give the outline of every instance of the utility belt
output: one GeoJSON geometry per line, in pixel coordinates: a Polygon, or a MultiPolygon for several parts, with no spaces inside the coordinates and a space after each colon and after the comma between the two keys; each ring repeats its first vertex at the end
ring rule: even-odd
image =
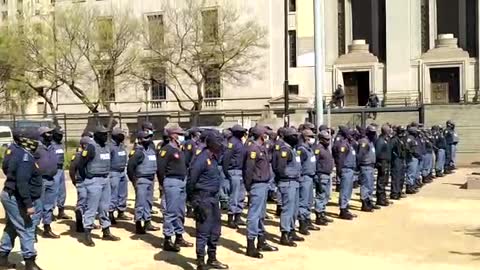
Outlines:
{"type": "Polygon", "coordinates": [[[113,172],[121,173],[125,172],[125,168],[121,169],[117,169],[113,168],[110,170],[113,172]]]}
{"type": "Polygon", "coordinates": [[[153,175],[137,175],[136,178],[138,179],[143,178],[148,180],[153,181],[155,177],[154,173],[153,175]]]}
{"type": "Polygon", "coordinates": [[[329,173],[328,173],[324,171],[321,171],[317,172],[317,175],[320,176],[322,175],[331,176],[331,172],[329,173]]]}
{"type": "Polygon", "coordinates": [[[281,178],[280,177],[279,182],[299,182],[299,178],[281,178]]]}
{"type": "Polygon", "coordinates": [[[187,176],[172,175],[167,175],[166,174],[165,179],[167,178],[171,178],[183,181],[185,181],[186,177],[187,176]]]}
{"type": "Polygon", "coordinates": [[[375,166],[375,164],[360,164],[360,167],[370,167],[374,168],[375,166]]]}
{"type": "Polygon", "coordinates": [[[86,176],[87,179],[98,178],[108,178],[109,174],[87,174],[87,178],[86,176]]]}
{"type": "Polygon", "coordinates": [[[303,174],[300,176],[304,177],[302,176],[308,176],[312,178],[316,175],[314,174],[303,174]]]}

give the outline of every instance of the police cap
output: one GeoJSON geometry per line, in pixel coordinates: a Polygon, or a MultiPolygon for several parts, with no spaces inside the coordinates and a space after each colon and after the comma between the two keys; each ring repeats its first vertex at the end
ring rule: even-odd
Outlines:
{"type": "Polygon", "coordinates": [[[52,128],[44,126],[40,127],[38,129],[38,134],[41,135],[45,134],[46,133],[52,132],[53,130],[52,128]]]}
{"type": "Polygon", "coordinates": [[[304,129],[301,133],[303,137],[314,137],[315,135],[312,130],[308,129],[304,129]]]}
{"type": "Polygon", "coordinates": [[[294,136],[298,135],[298,131],[297,133],[296,129],[289,127],[291,128],[286,128],[284,132],[284,136],[286,137],[290,136],[294,136]]]}
{"type": "Polygon", "coordinates": [[[258,125],[254,127],[251,130],[251,134],[256,137],[259,137],[264,135],[267,134],[268,130],[268,129],[261,125],[258,125]]]}
{"type": "Polygon", "coordinates": [[[120,128],[116,127],[118,128],[114,128],[112,132],[112,136],[124,135],[124,131],[120,128]]]}
{"type": "Polygon", "coordinates": [[[80,144],[88,144],[92,142],[92,139],[91,138],[87,136],[83,136],[80,140],[80,144]]]}
{"type": "Polygon", "coordinates": [[[169,128],[165,131],[167,131],[168,136],[171,136],[175,134],[182,135],[186,133],[179,127],[171,127],[173,128],[169,128]]]}
{"type": "Polygon", "coordinates": [[[233,126],[229,129],[233,132],[245,132],[248,130],[244,128],[240,125],[237,124],[233,126]]]}
{"type": "Polygon", "coordinates": [[[141,128],[143,130],[152,130],[153,132],[154,128],[154,127],[152,123],[148,121],[146,121],[142,123],[141,128]]]}
{"type": "Polygon", "coordinates": [[[319,132],[318,137],[320,140],[324,140],[327,141],[331,140],[331,136],[328,131],[324,130],[323,130],[319,132]]]}
{"type": "Polygon", "coordinates": [[[152,133],[148,131],[141,130],[137,132],[137,138],[143,139],[148,138],[154,135],[152,133]]]}

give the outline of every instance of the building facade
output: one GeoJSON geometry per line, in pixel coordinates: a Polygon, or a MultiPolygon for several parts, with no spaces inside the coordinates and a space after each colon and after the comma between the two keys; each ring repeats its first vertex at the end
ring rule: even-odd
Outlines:
{"type": "MultiPolygon", "coordinates": [[[[479,5],[477,0],[323,0],[325,33],[325,80],[321,86],[327,103],[338,84],[344,86],[347,106],[365,106],[370,93],[376,93],[385,104],[456,103],[477,101],[479,86],[479,5]]],[[[284,56],[288,50],[290,107],[301,114],[313,108],[315,93],[314,68],[314,39],[313,0],[290,0],[288,7],[288,49],[284,49],[284,6],[282,0],[206,0],[204,6],[210,10],[222,5],[234,6],[246,16],[257,20],[268,32],[267,40],[268,48],[263,51],[258,63],[259,76],[248,78],[240,85],[228,83],[219,78],[220,91],[204,101],[204,110],[260,110],[273,112],[280,117],[283,110],[284,56]]],[[[167,0],[56,0],[0,0],[0,20],[4,23],[9,20],[28,19],[53,14],[56,8],[63,5],[91,5],[108,15],[110,9],[125,9],[144,20],[162,14],[162,7],[167,0]]],[[[177,101],[164,86],[151,82],[140,82],[125,87],[113,87],[112,109],[119,112],[172,111],[179,110],[177,101]]],[[[59,112],[72,113],[89,112],[69,90],[61,90],[56,98],[59,112]]],[[[40,113],[44,107],[40,99],[29,108],[29,113],[40,113]]],[[[99,90],[92,87],[88,94],[94,99],[99,90]]]]}

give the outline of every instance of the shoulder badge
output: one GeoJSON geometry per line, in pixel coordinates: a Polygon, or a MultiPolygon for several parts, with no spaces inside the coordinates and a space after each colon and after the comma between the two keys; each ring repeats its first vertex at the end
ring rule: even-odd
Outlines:
{"type": "Polygon", "coordinates": [[[207,164],[209,167],[212,163],[210,159],[207,159],[207,164]]]}
{"type": "Polygon", "coordinates": [[[82,157],[87,157],[88,153],[88,151],[87,150],[83,150],[82,153],[82,157]]]}
{"type": "Polygon", "coordinates": [[[281,157],[284,158],[288,157],[287,156],[287,152],[286,151],[282,151],[281,153],[281,157]]]}
{"type": "Polygon", "coordinates": [[[184,150],[184,145],[180,145],[180,150],[184,151],[182,150],[184,150]]]}
{"type": "Polygon", "coordinates": [[[280,150],[280,145],[275,145],[275,150],[278,150],[276,151],[280,150]]]}
{"type": "Polygon", "coordinates": [[[250,140],[248,143],[248,146],[252,145],[252,142],[250,140]]]}
{"type": "Polygon", "coordinates": [[[35,162],[35,166],[38,170],[40,168],[38,164],[38,163],[35,162]]]}
{"type": "Polygon", "coordinates": [[[25,153],[23,157],[23,161],[25,162],[29,161],[28,154],[29,153],[25,153]]]}
{"type": "Polygon", "coordinates": [[[315,152],[316,155],[320,154],[320,150],[318,149],[316,149],[315,152]]]}
{"type": "Polygon", "coordinates": [[[302,153],[302,151],[300,150],[298,150],[296,151],[297,155],[301,155],[302,153]]]}
{"type": "Polygon", "coordinates": [[[5,155],[10,155],[11,153],[11,149],[7,149],[5,155]]]}
{"type": "Polygon", "coordinates": [[[131,150],[129,154],[130,158],[131,157],[135,154],[135,150],[131,150]]]}
{"type": "Polygon", "coordinates": [[[81,146],[80,148],[79,146],[77,149],[77,152],[81,152],[82,150],[81,146]]]}
{"type": "Polygon", "coordinates": [[[199,149],[196,150],[196,155],[199,155],[201,152],[201,150],[199,149]]]}
{"type": "Polygon", "coordinates": [[[367,146],[367,143],[361,143],[363,144],[360,146],[365,147],[367,146]]]}
{"type": "Polygon", "coordinates": [[[256,159],[256,157],[257,153],[255,152],[251,152],[250,155],[251,160],[252,159],[256,159]]]}
{"type": "Polygon", "coordinates": [[[412,140],[409,138],[408,137],[407,142],[410,142],[412,140]]]}
{"type": "Polygon", "coordinates": [[[192,150],[192,145],[190,144],[187,145],[187,150],[190,150],[188,151],[192,150]]]}
{"type": "Polygon", "coordinates": [[[76,155],[72,155],[71,160],[72,161],[74,161],[76,157],[76,155]]]}
{"type": "Polygon", "coordinates": [[[165,151],[167,150],[162,150],[160,154],[161,157],[165,157],[167,152],[165,151]]]}
{"type": "Polygon", "coordinates": [[[233,144],[232,143],[228,143],[227,147],[228,149],[232,149],[233,148],[233,144]]]}
{"type": "Polygon", "coordinates": [[[156,148],[158,150],[160,150],[162,147],[160,143],[159,143],[156,148]]]}
{"type": "Polygon", "coordinates": [[[344,151],[345,153],[346,148],[345,147],[341,147],[340,151],[343,153],[344,151]]]}

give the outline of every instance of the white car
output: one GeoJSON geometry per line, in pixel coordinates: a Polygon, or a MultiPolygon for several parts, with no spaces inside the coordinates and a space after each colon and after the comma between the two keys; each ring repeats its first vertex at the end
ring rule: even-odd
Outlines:
{"type": "Polygon", "coordinates": [[[8,147],[13,141],[13,136],[11,128],[7,126],[0,126],[0,146],[3,146],[8,147]]]}

